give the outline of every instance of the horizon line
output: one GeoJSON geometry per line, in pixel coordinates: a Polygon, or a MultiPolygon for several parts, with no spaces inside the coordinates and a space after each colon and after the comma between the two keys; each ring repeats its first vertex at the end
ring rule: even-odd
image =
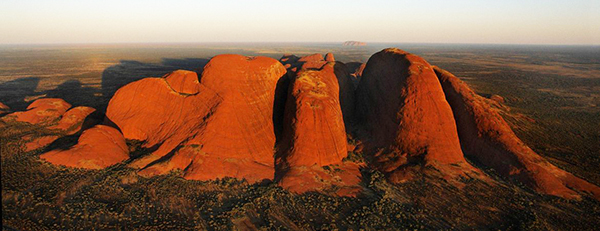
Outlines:
{"type": "Polygon", "coordinates": [[[347,41],[356,41],[368,44],[364,46],[376,45],[395,44],[427,45],[489,45],[504,46],[508,45],[521,46],[594,46],[600,46],[600,43],[596,44],[586,44],[572,43],[568,44],[554,43],[473,43],[463,42],[465,43],[445,42],[372,42],[356,40],[347,40],[345,41],[335,41],[333,42],[329,41],[325,42],[303,41],[254,41],[242,42],[238,41],[232,42],[215,41],[201,42],[73,42],[63,43],[59,42],[55,43],[0,43],[0,46],[33,46],[54,45],[58,46],[63,45],[190,45],[213,44],[338,44],[340,45],[347,41]]]}

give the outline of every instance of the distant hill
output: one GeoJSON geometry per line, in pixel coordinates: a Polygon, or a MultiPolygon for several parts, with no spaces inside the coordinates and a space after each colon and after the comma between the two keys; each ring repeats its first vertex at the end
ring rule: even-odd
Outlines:
{"type": "Polygon", "coordinates": [[[343,46],[363,46],[368,45],[364,42],[356,41],[345,41],[344,43],[343,41],[343,46]]]}

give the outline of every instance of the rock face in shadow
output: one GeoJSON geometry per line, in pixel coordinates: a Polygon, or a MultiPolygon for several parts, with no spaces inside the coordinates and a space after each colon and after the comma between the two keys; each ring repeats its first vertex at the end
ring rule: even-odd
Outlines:
{"type": "Polygon", "coordinates": [[[42,154],[40,158],[57,165],[61,165],[69,167],[92,169],[100,169],[105,168],[123,161],[129,158],[128,152],[128,148],[122,135],[117,129],[103,125],[96,126],[84,131],[80,137],[76,145],[66,150],[55,150],[42,154]]]}
{"type": "MultiPolygon", "coordinates": [[[[342,186],[348,184],[357,184],[359,179],[356,174],[352,182],[335,181],[333,175],[319,167],[331,165],[342,165],[342,159],[347,156],[346,135],[342,113],[339,100],[339,87],[334,69],[335,63],[331,61],[320,70],[301,70],[291,84],[285,109],[284,124],[282,139],[277,148],[276,161],[277,169],[276,178],[281,186],[294,192],[301,192],[322,190],[333,185],[342,186]]],[[[358,173],[358,167],[338,171],[336,174],[354,174],[358,173]]]]}
{"type": "Polygon", "coordinates": [[[355,89],[353,81],[348,69],[344,63],[340,62],[333,62],[334,72],[337,79],[339,87],[339,99],[342,111],[344,121],[346,129],[348,133],[352,133],[354,129],[354,125],[356,121],[355,110],[355,104],[356,106],[355,97],[355,89]]]}
{"type": "Polygon", "coordinates": [[[275,137],[273,123],[273,112],[274,96],[278,80],[285,74],[285,68],[274,59],[263,57],[250,58],[238,55],[219,55],[210,60],[204,69],[200,83],[194,72],[178,71],[161,78],[147,78],[127,85],[118,91],[109,104],[107,111],[107,118],[121,129],[126,138],[145,141],[144,148],[157,148],[153,153],[135,160],[131,165],[142,169],[140,173],[144,175],[162,174],[174,169],[183,169],[185,179],[206,180],[225,177],[243,178],[251,182],[272,178],[274,173],[273,164],[273,150],[275,143],[275,137]]]}
{"type": "Polygon", "coordinates": [[[1,102],[0,103],[0,116],[5,115],[3,114],[8,114],[10,111],[10,107],[9,107],[1,102]]]}
{"type": "Polygon", "coordinates": [[[600,199],[600,188],[585,181],[553,165],[536,153],[518,138],[497,111],[491,108],[489,100],[482,97],[473,92],[465,83],[450,73],[438,67],[433,67],[443,88],[446,98],[453,110],[463,151],[467,157],[471,158],[484,165],[493,169],[499,174],[512,180],[520,182],[541,193],[568,198],[577,198],[581,196],[576,191],[591,193],[595,198],[600,199]]]}
{"type": "Polygon", "coordinates": [[[432,68],[424,59],[398,49],[390,48],[374,54],[367,63],[357,91],[357,109],[360,114],[360,121],[364,126],[360,136],[363,140],[365,153],[370,157],[372,166],[385,173],[391,182],[398,183],[411,179],[412,172],[421,169],[426,170],[433,167],[445,177],[452,178],[476,172],[473,167],[464,159],[461,149],[452,110],[446,100],[440,84],[432,68]]]}

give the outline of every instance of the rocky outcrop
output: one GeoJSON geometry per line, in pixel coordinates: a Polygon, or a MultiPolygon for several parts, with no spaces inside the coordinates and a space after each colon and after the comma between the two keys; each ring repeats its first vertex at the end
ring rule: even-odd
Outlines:
{"type": "Polygon", "coordinates": [[[279,164],[294,166],[299,165],[315,165],[323,166],[340,163],[347,154],[346,145],[346,134],[339,102],[339,90],[336,77],[334,73],[333,63],[318,71],[314,70],[301,71],[291,85],[285,109],[283,136],[282,141],[278,148],[281,153],[277,155],[282,158],[279,164]]]}
{"type": "Polygon", "coordinates": [[[577,198],[581,196],[575,191],[590,193],[596,198],[600,200],[600,188],[585,181],[553,165],[536,153],[518,138],[500,115],[490,107],[488,100],[474,93],[466,84],[450,73],[435,66],[435,71],[443,88],[447,100],[453,109],[462,148],[466,156],[475,160],[485,166],[493,169],[499,174],[509,179],[520,182],[542,193],[568,198],[577,198]]]}
{"type": "Polygon", "coordinates": [[[69,109],[66,113],[64,113],[61,117],[57,124],[47,127],[50,129],[55,129],[59,130],[64,131],[66,135],[72,135],[80,131],[84,127],[85,129],[84,122],[89,116],[96,111],[95,109],[90,107],[84,106],[80,106],[69,109]]]}
{"type": "Polygon", "coordinates": [[[10,111],[10,107],[9,107],[1,102],[0,103],[0,116],[5,115],[3,114],[8,114],[10,111]]]}
{"type": "Polygon", "coordinates": [[[64,136],[74,135],[96,124],[101,121],[96,119],[91,116],[96,110],[94,108],[83,106],[79,106],[70,109],[60,117],[62,118],[55,124],[46,128],[57,132],[57,135],[50,135],[34,138],[25,138],[25,140],[29,140],[25,144],[25,150],[26,152],[38,149],[45,147],[49,145],[58,139],[64,136]]]}
{"type": "Polygon", "coordinates": [[[297,72],[305,70],[318,70],[325,69],[326,64],[330,64],[333,68],[335,76],[338,82],[339,89],[338,93],[343,115],[344,122],[348,132],[353,131],[353,125],[355,122],[355,99],[355,89],[356,87],[353,79],[348,71],[348,67],[343,63],[334,61],[335,59],[332,53],[327,53],[325,58],[319,54],[314,54],[302,57],[298,57],[291,55],[284,55],[280,60],[288,70],[288,77],[290,81],[297,77],[297,72]]]}
{"type": "Polygon", "coordinates": [[[28,106],[26,111],[15,112],[2,117],[2,120],[7,121],[12,120],[20,122],[24,122],[32,124],[38,124],[42,125],[51,123],[55,121],[61,117],[71,106],[71,105],[62,99],[56,98],[42,98],[35,101],[28,106]]]}
{"type": "MultiPolygon", "coordinates": [[[[342,159],[347,156],[346,135],[342,113],[339,100],[339,91],[338,83],[334,69],[335,63],[331,62],[326,65],[320,70],[301,70],[291,84],[285,110],[283,136],[277,148],[276,159],[277,170],[276,178],[279,183],[283,187],[295,192],[322,190],[334,184],[339,186],[358,183],[358,176],[348,178],[355,179],[357,182],[335,182],[333,176],[319,167],[342,164],[342,159]]],[[[343,174],[352,174],[353,169],[346,169],[343,174]]],[[[359,170],[356,166],[354,173],[359,170]]]]}
{"type": "Polygon", "coordinates": [[[106,114],[106,123],[113,124],[120,129],[126,139],[145,141],[143,147],[155,151],[134,163],[135,167],[143,167],[169,153],[200,130],[209,114],[221,103],[221,98],[213,91],[199,84],[197,76],[194,72],[186,71],[176,71],[161,78],[147,78],[128,84],[117,91],[109,103],[106,114]],[[188,82],[184,89],[177,86],[182,82],[188,82]]]}
{"type": "MultiPolygon", "coordinates": [[[[453,183],[465,177],[492,181],[465,160],[465,156],[513,181],[522,183],[541,193],[576,199],[587,193],[600,200],[599,188],[553,165],[528,147],[515,134],[497,111],[509,112],[502,97],[494,95],[488,99],[475,94],[467,85],[451,74],[428,63],[422,58],[398,49],[390,48],[374,54],[366,64],[336,62],[331,52],[325,55],[315,54],[303,57],[285,55],[279,62],[271,58],[234,55],[217,55],[205,66],[200,79],[195,72],[179,70],[158,78],[146,78],[130,83],[118,90],[108,105],[105,122],[83,132],[76,145],[64,150],[55,150],[42,154],[41,158],[51,163],[71,167],[98,169],[113,165],[130,158],[125,139],[140,141],[147,155],[131,157],[130,167],[138,168],[141,175],[152,176],[180,168],[185,179],[204,180],[231,177],[253,182],[274,179],[282,187],[296,193],[312,191],[343,196],[355,196],[362,191],[360,168],[374,168],[384,173],[391,183],[405,182],[421,174],[443,178],[453,183]],[[348,150],[365,156],[366,164],[348,161],[348,150]]],[[[3,122],[15,121],[29,123],[52,132],[43,137],[25,136],[26,149],[31,150],[46,146],[62,136],[77,134],[92,123],[86,123],[95,109],[87,107],[74,107],[60,99],[38,99],[23,112],[16,112],[0,118],[3,122]]]]}
{"type": "Polygon", "coordinates": [[[121,162],[129,158],[128,152],[128,148],[122,135],[117,129],[103,125],[96,126],[84,131],[80,137],[76,145],[66,150],[54,150],[43,154],[39,157],[53,164],[70,167],[92,169],[101,169],[121,162]]]}
{"type": "Polygon", "coordinates": [[[440,84],[432,68],[424,59],[398,49],[390,48],[374,54],[367,63],[357,91],[357,109],[360,114],[360,123],[364,125],[364,130],[360,136],[364,142],[364,150],[371,160],[372,166],[385,173],[390,181],[396,183],[405,181],[411,178],[413,172],[420,169],[427,170],[433,167],[445,177],[452,178],[476,173],[474,169],[464,158],[461,149],[452,110],[446,100],[440,84]]]}
{"type": "Polygon", "coordinates": [[[298,68],[298,72],[302,69],[319,69],[323,67],[327,62],[321,54],[313,54],[311,55],[305,56],[300,58],[297,62],[300,64],[300,68],[298,68]]]}
{"type": "Polygon", "coordinates": [[[21,138],[25,144],[24,150],[26,152],[42,148],[47,146],[61,137],[69,135],[73,135],[88,127],[92,126],[99,121],[88,120],[89,116],[96,111],[93,107],[80,106],[72,108],[70,104],[61,99],[55,98],[42,98],[35,101],[28,106],[26,111],[15,112],[2,118],[2,121],[7,122],[13,121],[29,123],[47,129],[43,136],[27,135],[21,138]]]}
{"type": "Polygon", "coordinates": [[[325,55],[325,59],[323,59],[327,62],[335,62],[335,59],[333,54],[332,53],[328,53],[325,55]]]}
{"type": "Polygon", "coordinates": [[[273,150],[275,143],[273,120],[274,96],[278,80],[285,74],[285,68],[276,60],[264,57],[246,57],[238,55],[219,55],[210,60],[205,67],[200,82],[193,72],[178,71],[162,78],[148,78],[130,84],[120,89],[110,101],[107,111],[107,118],[122,130],[125,138],[145,141],[144,147],[157,149],[152,153],[134,161],[131,166],[143,169],[139,172],[144,175],[162,174],[174,169],[185,169],[185,179],[207,180],[222,177],[235,177],[253,182],[265,179],[272,179],[274,173],[273,164],[273,150]]]}

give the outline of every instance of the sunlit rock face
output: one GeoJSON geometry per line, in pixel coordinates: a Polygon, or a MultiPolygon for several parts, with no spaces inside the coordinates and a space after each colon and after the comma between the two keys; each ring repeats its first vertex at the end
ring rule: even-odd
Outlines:
{"type": "Polygon", "coordinates": [[[285,68],[276,60],[264,57],[246,57],[238,55],[219,55],[210,60],[205,67],[200,81],[194,72],[178,71],[161,78],[148,78],[130,84],[120,89],[111,100],[107,110],[107,119],[120,128],[126,138],[144,141],[144,147],[156,149],[153,153],[133,161],[131,165],[142,169],[140,173],[146,175],[162,174],[174,169],[185,169],[184,177],[188,179],[203,180],[227,177],[235,177],[253,182],[265,179],[272,179],[274,174],[273,149],[275,145],[275,138],[273,122],[273,112],[274,96],[278,80],[285,75],[285,68]]]}
{"type": "Polygon", "coordinates": [[[476,94],[462,81],[450,73],[438,67],[433,67],[442,85],[446,98],[450,104],[454,113],[461,145],[466,156],[473,159],[486,166],[492,168],[498,173],[508,178],[524,184],[542,193],[568,198],[579,198],[580,194],[575,191],[590,193],[596,198],[600,198],[600,188],[589,183],[553,165],[536,153],[519,139],[500,115],[494,109],[490,107],[491,101],[476,94]]]}

